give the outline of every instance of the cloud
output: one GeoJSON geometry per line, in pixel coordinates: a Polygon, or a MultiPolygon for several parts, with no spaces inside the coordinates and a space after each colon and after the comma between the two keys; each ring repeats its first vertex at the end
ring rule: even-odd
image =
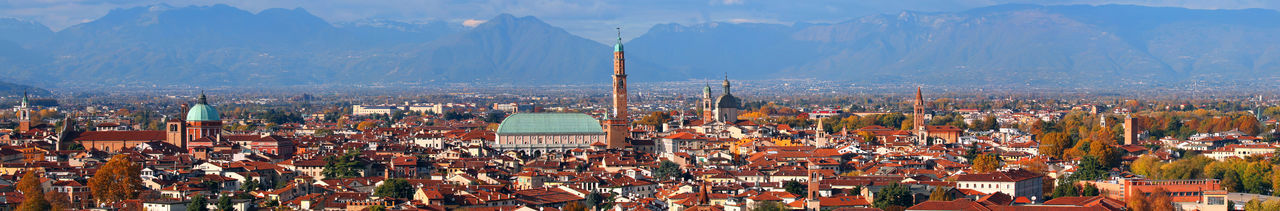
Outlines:
{"type": "Polygon", "coordinates": [[[486,20],[469,19],[462,21],[462,25],[464,26],[473,28],[477,26],[486,22],[486,20]]]}
{"type": "Polygon", "coordinates": [[[743,0],[722,0],[722,4],[727,5],[739,5],[743,4],[743,0]]]}

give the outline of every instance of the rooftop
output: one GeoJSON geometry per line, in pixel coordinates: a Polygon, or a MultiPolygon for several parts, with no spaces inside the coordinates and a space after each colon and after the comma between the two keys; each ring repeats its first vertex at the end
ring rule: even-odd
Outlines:
{"type": "Polygon", "coordinates": [[[572,135],[576,134],[591,135],[600,135],[605,134],[598,120],[595,119],[588,115],[580,113],[517,113],[506,118],[499,126],[496,132],[497,135],[572,135]]]}

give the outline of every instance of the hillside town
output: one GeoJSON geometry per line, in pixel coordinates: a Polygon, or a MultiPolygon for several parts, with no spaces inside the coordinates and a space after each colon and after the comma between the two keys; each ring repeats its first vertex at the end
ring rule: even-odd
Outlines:
{"type": "Polygon", "coordinates": [[[550,109],[527,103],[430,102],[342,105],[330,110],[246,111],[224,109],[235,103],[202,93],[175,106],[180,113],[146,115],[112,108],[40,106],[24,95],[6,118],[15,122],[0,138],[0,211],[39,208],[50,210],[531,210],[722,210],[727,211],[818,210],[1244,210],[1278,205],[1280,185],[1275,129],[1280,107],[1265,108],[1243,104],[1207,104],[1134,100],[1097,103],[1040,102],[1043,106],[973,106],[953,99],[929,98],[925,88],[913,88],[911,97],[896,99],[910,109],[880,109],[863,106],[765,103],[734,94],[728,75],[716,90],[708,83],[694,102],[680,102],[665,110],[630,103],[622,38],[614,47],[613,84],[607,106],[550,109]]]}

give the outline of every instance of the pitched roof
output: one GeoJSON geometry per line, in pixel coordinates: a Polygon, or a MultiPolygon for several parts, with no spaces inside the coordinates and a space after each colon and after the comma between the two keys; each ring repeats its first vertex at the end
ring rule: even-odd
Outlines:
{"type": "Polygon", "coordinates": [[[555,134],[604,134],[600,122],[588,115],[580,113],[518,113],[510,116],[503,120],[497,130],[496,134],[501,135],[555,134]]]}

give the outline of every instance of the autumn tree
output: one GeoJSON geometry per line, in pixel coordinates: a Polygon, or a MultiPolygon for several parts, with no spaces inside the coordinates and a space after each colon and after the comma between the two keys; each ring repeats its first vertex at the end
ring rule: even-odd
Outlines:
{"type": "Polygon", "coordinates": [[[669,114],[665,112],[655,111],[641,118],[641,120],[635,122],[637,123],[635,124],[648,125],[656,127],[673,120],[669,114]]]}
{"type": "Polygon", "coordinates": [[[142,189],[141,172],[141,166],[130,161],[128,155],[124,154],[112,156],[107,163],[100,167],[88,181],[88,185],[91,190],[94,199],[101,203],[111,202],[112,203],[128,199],[132,199],[136,198],[142,189]]]}
{"type": "Polygon", "coordinates": [[[973,162],[972,169],[977,173],[986,173],[994,171],[1002,167],[1002,165],[999,156],[994,154],[985,154],[977,156],[973,162]]]}
{"type": "Polygon", "coordinates": [[[16,210],[21,211],[39,211],[50,210],[52,207],[48,201],[46,201],[40,182],[40,178],[35,171],[28,170],[27,172],[19,181],[16,188],[23,194],[24,199],[16,210]]]}
{"type": "Polygon", "coordinates": [[[929,200],[932,201],[951,201],[952,199],[950,195],[947,192],[946,188],[942,187],[937,187],[931,192],[929,200]]]}
{"type": "Polygon", "coordinates": [[[1045,155],[1058,158],[1062,158],[1064,150],[1071,147],[1070,139],[1065,133],[1057,132],[1051,132],[1049,133],[1045,133],[1040,139],[1041,142],[1039,148],[1039,152],[1041,155],[1045,155]]]}
{"type": "Polygon", "coordinates": [[[1130,165],[1131,171],[1137,174],[1146,176],[1149,178],[1157,178],[1160,171],[1160,167],[1162,164],[1160,159],[1156,157],[1149,155],[1142,155],[1130,165]]]}
{"type": "Polygon", "coordinates": [[[1155,188],[1146,199],[1150,202],[1148,210],[1159,211],[1167,211],[1176,210],[1171,197],[1167,190],[1161,187],[1155,188]]]}
{"type": "Polygon", "coordinates": [[[1250,115],[1241,115],[1235,122],[1237,126],[1236,128],[1242,132],[1249,135],[1256,135],[1261,132],[1261,128],[1257,119],[1250,115]]]}

